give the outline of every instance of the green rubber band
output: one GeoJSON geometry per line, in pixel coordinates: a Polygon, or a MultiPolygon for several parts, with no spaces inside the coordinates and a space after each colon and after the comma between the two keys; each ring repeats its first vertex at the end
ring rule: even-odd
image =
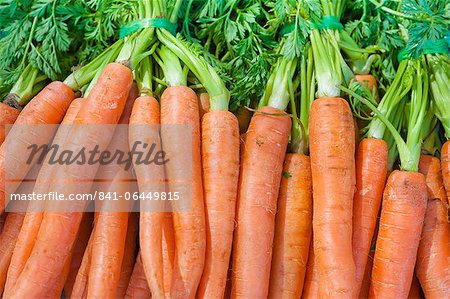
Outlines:
{"type": "Polygon", "coordinates": [[[143,19],[133,21],[125,25],[121,28],[119,33],[119,37],[122,38],[129,35],[134,33],[141,29],[146,28],[158,28],[165,29],[171,33],[172,35],[176,35],[177,29],[177,24],[171,22],[167,19],[163,18],[149,18],[143,19]]]}
{"type": "Polygon", "coordinates": [[[314,29],[323,30],[328,30],[326,29],[335,30],[340,30],[344,29],[344,27],[337,16],[324,16],[320,22],[318,23],[313,23],[312,25],[314,29]]]}

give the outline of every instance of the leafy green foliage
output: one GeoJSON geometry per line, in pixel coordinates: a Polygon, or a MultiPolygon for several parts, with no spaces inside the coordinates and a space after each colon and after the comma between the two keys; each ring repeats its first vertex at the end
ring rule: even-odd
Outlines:
{"type": "Polygon", "coordinates": [[[212,65],[226,71],[227,75],[225,77],[226,83],[230,90],[232,100],[231,109],[235,109],[243,105],[249,105],[251,101],[255,101],[262,96],[269,74],[269,70],[276,56],[275,51],[277,44],[273,30],[268,25],[270,21],[269,7],[260,0],[234,0],[230,1],[218,0],[210,0],[204,1],[192,0],[187,2],[181,10],[183,23],[182,34],[190,40],[203,44],[206,51],[212,53],[217,59],[212,65]]]}
{"type": "Polygon", "coordinates": [[[403,13],[413,18],[408,22],[409,36],[407,44],[407,49],[412,57],[416,58],[422,55],[422,49],[427,40],[436,40],[443,39],[448,33],[450,21],[450,6],[446,0],[409,0],[403,1],[403,5],[402,9],[403,13]]]}

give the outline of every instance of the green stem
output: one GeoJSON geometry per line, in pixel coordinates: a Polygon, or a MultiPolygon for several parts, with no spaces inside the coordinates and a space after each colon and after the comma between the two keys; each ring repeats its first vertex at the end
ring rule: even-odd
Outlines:
{"type": "Polygon", "coordinates": [[[406,19],[412,20],[417,22],[421,22],[425,21],[425,20],[414,17],[397,11],[391,9],[383,5],[385,4],[381,3],[380,3],[374,0],[368,0],[371,2],[377,7],[375,8],[380,8],[386,12],[395,16],[397,16],[406,19]]]}
{"type": "Polygon", "coordinates": [[[14,99],[19,106],[25,106],[31,98],[39,92],[45,85],[48,78],[37,69],[30,64],[29,63],[13,86],[10,91],[10,97],[14,99]]]}
{"type": "Polygon", "coordinates": [[[389,120],[384,116],[382,112],[375,107],[370,101],[360,96],[353,91],[343,86],[339,86],[341,90],[351,95],[357,99],[361,101],[371,109],[384,124],[388,129],[392,135],[399,151],[402,167],[405,171],[417,171],[417,165],[415,168],[415,164],[414,160],[419,160],[415,159],[412,153],[408,148],[406,142],[402,138],[400,134],[389,120]]]}
{"type": "MultiPolygon", "coordinates": [[[[393,110],[396,106],[406,95],[410,90],[412,86],[412,78],[407,76],[410,74],[407,71],[408,65],[408,61],[404,59],[400,64],[394,79],[390,87],[380,102],[378,106],[378,110],[389,119],[392,114],[393,110]]],[[[376,138],[380,139],[383,138],[385,130],[385,124],[379,119],[378,115],[369,123],[369,129],[367,135],[368,138],[376,138]]]]}
{"type": "Polygon", "coordinates": [[[178,57],[200,81],[207,91],[210,97],[211,110],[217,111],[224,110],[228,110],[228,106],[230,98],[229,92],[224,83],[215,70],[204,60],[197,56],[197,54],[193,52],[179,40],[164,29],[159,29],[157,32],[158,39],[178,57]]]}
{"type": "Polygon", "coordinates": [[[64,83],[72,89],[72,90],[77,91],[81,88],[89,83],[95,76],[99,68],[103,69],[105,65],[115,60],[123,44],[123,40],[121,39],[115,43],[94,59],[86,65],[76,70],[72,73],[65,79],[64,83]]]}
{"type": "MultiPolygon", "coordinates": [[[[29,49],[31,45],[34,34],[36,27],[37,22],[38,20],[38,16],[34,17],[32,25],[29,36],[27,42],[26,47],[24,53],[28,53],[29,49]]],[[[21,62],[19,66],[24,66],[25,64],[26,59],[26,55],[25,54],[22,58],[21,62]]]]}
{"type": "Polygon", "coordinates": [[[169,86],[187,86],[187,77],[176,54],[174,54],[168,47],[162,46],[156,50],[156,55],[153,56],[154,58],[160,66],[163,71],[165,77],[165,81],[167,82],[169,86]]]}

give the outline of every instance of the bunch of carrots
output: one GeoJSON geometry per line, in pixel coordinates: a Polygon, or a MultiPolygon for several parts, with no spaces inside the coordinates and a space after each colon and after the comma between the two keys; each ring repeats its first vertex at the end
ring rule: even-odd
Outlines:
{"type": "MultiPolygon", "coordinates": [[[[450,58],[448,32],[450,6],[444,0],[404,1],[342,0],[214,1],[180,0],[88,1],[84,11],[58,0],[51,4],[38,0],[21,7],[15,0],[0,6],[0,17],[19,9],[31,12],[17,14],[35,25],[58,19],[59,30],[71,28],[75,34],[65,52],[75,66],[49,76],[47,67],[65,63],[61,53],[41,64],[35,58],[44,47],[31,30],[22,61],[11,60],[8,68],[21,68],[13,85],[0,79],[0,90],[8,90],[0,105],[0,296],[8,298],[449,298],[450,288],[450,58]],[[27,159],[32,144],[57,144],[61,151],[76,152],[95,143],[98,150],[128,152],[137,144],[149,144],[169,157],[166,164],[144,164],[134,159],[131,168],[119,163],[71,163],[55,165],[48,154],[40,161],[27,159]],[[58,207],[53,202],[31,201],[19,206],[9,200],[11,194],[43,194],[51,192],[64,195],[103,193],[125,198],[129,194],[141,194],[133,201],[116,200],[78,201],[58,207]],[[180,194],[181,200],[149,201],[144,194],[180,194]],[[83,56],[72,52],[73,47],[83,51],[83,56]],[[188,159],[176,158],[188,152],[188,159]]],[[[23,36],[0,23],[8,41],[23,42],[23,36]]]]}

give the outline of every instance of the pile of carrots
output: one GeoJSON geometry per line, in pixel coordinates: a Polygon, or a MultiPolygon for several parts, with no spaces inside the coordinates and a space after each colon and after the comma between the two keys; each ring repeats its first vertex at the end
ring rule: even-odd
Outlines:
{"type": "MultiPolygon", "coordinates": [[[[450,56],[449,52],[410,54],[396,62],[395,76],[389,81],[374,68],[362,72],[352,50],[386,57],[386,51],[360,47],[342,28],[311,26],[304,32],[278,34],[282,26],[344,15],[344,1],[317,1],[318,11],[303,9],[304,1],[286,1],[286,8],[293,6],[273,35],[280,42],[277,49],[263,50],[273,54],[273,65],[267,65],[267,78],[262,98],[239,104],[231,111],[234,101],[230,93],[233,73],[224,74],[220,57],[212,58],[210,45],[203,47],[202,40],[186,41],[185,32],[176,35],[165,25],[144,26],[117,40],[93,60],[75,68],[64,80],[50,82],[23,107],[6,101],[0,104],[0,293],[3,298],[421,298],[450,298],[450,142],[440,143],[450,137],[450,89],[450,56]],[[121,165],[86,164],[79,172],[79,165],[51,165],[46,157],[45,163],[26,163],[30,144],[59,144],[64,150],[75,151],[93,140],[101,150],[118,149],[126,152],[137,142],[152,144],[170,154],[187,147],[191,155],[190,163],[168,163],[161,167],[136,163],[131,170],[121,165]],[[74,202],[74,210],[60,211],[45,210],[42,202],[30,202],[24,211],[10,210],[6,203],[10,193],[41,193],[81,194],[97,190],[122,194],[129,192],[176,191],[179,186],[172,178],[185,171],[191,174],[188,184],[189,208],[184,210],[174,201],[169,210],[158,209],[158,203],[139,202],[140,211],[136,212],[130,202],[95,202],[95,212],[84,212],[86,203],[74,202]],[[113,130],[86,130],[84,125],[129,125],[125,136],[113,130]],[[190,129],[190,144],[183,144],[184,132],[168,134],[163,127],[181,124],[190,129]],[[47,132],[34,125],[59,125],[67,125],[47,132]],[[102,174],[111,179],[105,183],[94,180],[102,174]],[[164,186],[164,190],[153,190],[155,180],[164,186]],[[304,35],[302,42],[293,38],[294,34],[304,35]],[[293,45],[301,47],[294,54],[293,45]],[[36,177],[32,184],[26,179],[36,177]]],[[[195,1],[138,0],[136,20],[160,18],[172,24],[185,25],[195,1]]],[[[378,2],[376,11],[393,12],[393,8],[378,2]]]]}

